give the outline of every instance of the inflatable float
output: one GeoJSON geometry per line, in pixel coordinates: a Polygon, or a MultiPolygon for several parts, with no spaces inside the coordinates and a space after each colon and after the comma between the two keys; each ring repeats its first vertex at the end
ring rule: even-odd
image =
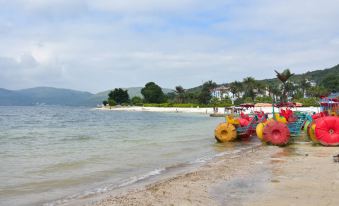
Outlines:
{"type": "Polygon", "coordinates": [[[323,117],[318,119],[315,125],[315,136],[318,141],[322,144],[328,146],[335,146],[339,145],[339,118],[334,116],[326,116],[328,117],[323,117]]]}
{"type": "Polygon", "coordinates": [[[307,134],[308,127],[311,122],[310,120],[307,120],[304,125],[303,128],[304,133],[307,134]]]}
{"type": "Polygon", "coordinates": [[[288,128],[287,125],[277,121],[271,121],[264,127],[263,132],[263,139],[264,141],[273,145],[281,146],[286,145],[289,141],[290,137],[290,133],[288,128]]]}
{"type": "Polygon", "coordinates": [[[215,137],[218,142],[229,142],[235,140],[237,137],[237,133],[236,128],[233,124],[227,123],[221,123],[216,127],[215,132],[215,137]]]}
{"type": "Polygon", "coordinates": [[[265,126],[265,123],[259,123],[256,128],[256,133],[258,138],[262,141],[264,141],[263,135],[263,131],[265,126]]]}
{"type": "Polygon", "coordinates": [[[245,139],[249,138],[250,137],[254,134],[256,133],[256,128],[259,123],[266,121],[266,116],[261,112],[257,114],[256,113],[250,116],[242,113],[239,117],[234,118],[234,117],[235,116],[231,115],[226,116],[226,123],[221,123],[217,126],[215,130],[214,135],[218,142],[227,142],[232,141],[238,138],[245,139]]]}
{"type": "Polygon", "coordinates": [[[315,122],[310,123],[308,127],[308,135],[311,140],[315,143],[319,143],[319,142],[316,136],[315,132],[316,122],[314,121],[315,122]]]}

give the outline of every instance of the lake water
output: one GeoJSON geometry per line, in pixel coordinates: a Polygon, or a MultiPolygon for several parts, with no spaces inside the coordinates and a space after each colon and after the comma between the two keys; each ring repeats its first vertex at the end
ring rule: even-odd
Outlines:
{"type": "Polygon", "coordinates": [[[213,136],[214,129],[219,122],[224,120],[220,118],[211,118],[205,115],[198,114],[135,112],[100,111],[87,108],[59,107],[0,107],[0,205],[59,205],[64,202],[114,190],[157,175],[165,174],[168,169],[176,166],[197,164],[228,152],[233,152],[242,146],[228,147],[221,144],[217,144],[213,136]]]}

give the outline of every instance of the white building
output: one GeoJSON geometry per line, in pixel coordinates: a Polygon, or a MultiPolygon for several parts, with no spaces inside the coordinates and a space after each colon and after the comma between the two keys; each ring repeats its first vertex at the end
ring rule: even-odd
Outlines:
{"type": "Polygon", "coordinates": [[[317,85],[316,82],[311,80],[312,81],[308,81],[312,87],[315,87],[317,85]]]}
{"type": "Polygon", "coordinates": [[[230,91],[228,87],[224,86],[221,86],[216,88],[212,90],[211,89],[211,93],[212,97],[218,98],[219,100],[224,99],[224,98],[229,97],[229,98],[232,97],[232,93],[230,91]]]}
{"type": "MultiPolygon", "coordinates": [[[[211,93],[212,97],[219,98],[217,99],[221,100],[225,98],[228,98],[232,100],[238,99],[237,98],[237,96],[234,96],[234,95],[231,91],[229,87],[223,86],[221,86],[216,88],[212,90],[211,89],[211,93]]],[[[263,92],[259,93],[257,89],[254,89],[254,92],[257,93],[257,97],[269,96],[270,94],[268,88],[265,88],[263,92]]],[[[240,98],[241,97],[244,95],[244,92],[241,92],[238,94],[240,98]]]]}

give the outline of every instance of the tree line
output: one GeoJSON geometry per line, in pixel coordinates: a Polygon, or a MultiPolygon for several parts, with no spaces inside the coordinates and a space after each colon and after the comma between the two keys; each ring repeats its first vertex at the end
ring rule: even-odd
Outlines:
{"type": "Polygon", "coordinates": [[[158,104],[163,103],[167,101],[167,97],[162,90],[160,86],[153,82],[149,82],[141,89],[141,93],[143,96],[143,98],[136,96],[131,99],[130,98],[127,90],[125,90],[121,88],[117,88],[109,92],[108,97],[108,99],[103,101],[103,104],[112,106],[119,105],[126,105],[130,104],[137,105],[141,105],[144,103],[156,103],[158,104]]]}
{"type": "Polygon", "coordinates": [[[147,83],[141,90],[142,98],[137,96],[130,99],[127,91],[121,88],[117,88],[109,92],[108,99],[102,103],[112,106],[117,105],[149,105],[153,106],[157,104],[164,106],[212,106],[223,106],[238,105],[244,103],[256,103],[260,102],[264,103],[281,102],[293,101],[302,103],[306,106],[317,106],[319,96],[327,96],[330,92],[335,92],[339,90],[339,80],[338,76],[329,76],[323,79],[323,81],[316,85],[312,82],[305,78],[300,78],[296,80],[290,79],[295,75],[288,69],[280,73],[276,71],[278,81],[261,81],[251,77],[247,77],[240,81],[236,81],[222,85],[224,89],[221,93],[220,98],[213,97],[212,92],[219,87],[214,81],[208,81],[203,84],[199,90],[195,90],[185,89],[181,86],[176,86],[173,92],[164,94],[160,86],[153,82],[147,83]]]}

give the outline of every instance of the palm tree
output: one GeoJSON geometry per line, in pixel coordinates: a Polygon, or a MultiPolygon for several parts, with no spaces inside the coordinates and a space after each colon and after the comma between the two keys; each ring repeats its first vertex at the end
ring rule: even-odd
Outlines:
{"type": "Polygon", "coordinates": [[[204,104],[208,104],[212,97],[211,93],[217,86],[218,85],[214,82],[210,80],[210,81],[205,82],[202,86],[201,92],[200,92],[199,96],[198,100],[199,98],[199,103],[204,104]]]}
{"type": "Polygon", "coordinates": [[[256,81],[256,89],[258,94],[265,95],[266,93],[266,85],[262,82],[256,81]]]}
{"type": "Polygon", "coordinates": [[[185,98],[185,89],[181,86],[177,86],[175,87],[175,91],[177,94],[178,102],[181,103],[183,103],[185,98]]]}
{"type": "Polygon", "coordinates": [[[288,79],[294,75],[294,73],[291,73],[289,69],[285,69],[282,73],[279,73],[279,72],[275,70],[276,74],[277,74],[277,78],[282,82],[283,86],[283,95],[281,97],[281,102],[283,103],[287,100],[287,96],[286,83],[288,79]]]}
{"type": "Polygon", "coordinates": [[[268,87],[269,95],[269,97],[270,95],[275,102],[277,97],[277,96],[281,96],[281,89],[280,91],[279,85],[278,85],[275,83],[269,83],[268,87]]]}
{"type": "Polygon", "coordinates": [[[294,97],[294,96],[296,92],[297,88],[292,82],[289,81],[285,83],[285,87],[284,88],[286,92],[288,98],[289,97],[294,97]]]}
{"type": "Polygon", "coordinates": [[[311,86],[310,82],[305,78],[302,78],[300,82],[299,81],[299,85],[303,95],[303,99],[305,96],[306,91],[311,87],[311,86]]]}
{"type": "Polygon", "coordinates": [[[212,80],[208,80],[210,81],[205,82],[203,86],[204,86],[210,89],[210,90],[215,89],[218,85],[214,82],[212,80]]]}
{"type": "Polygon", "coordinates": [[[256,94],[254,90],[255,90],[256,86],[256,80],[252,77],[248,77],[243,79],[244,90],[245,94],[244,95],[245,97],[249,97],[254,101],[256,94]]]}
{"type": "Polygon", "coordinates": [[[235,81],[231,83],[230,84],[229,86],[230,90],[231,94],[232,92],[233,98],[234,100],[234,97],[240,98],[240,94],[242,90],[243,86],[241,82],[235,81]]]}

